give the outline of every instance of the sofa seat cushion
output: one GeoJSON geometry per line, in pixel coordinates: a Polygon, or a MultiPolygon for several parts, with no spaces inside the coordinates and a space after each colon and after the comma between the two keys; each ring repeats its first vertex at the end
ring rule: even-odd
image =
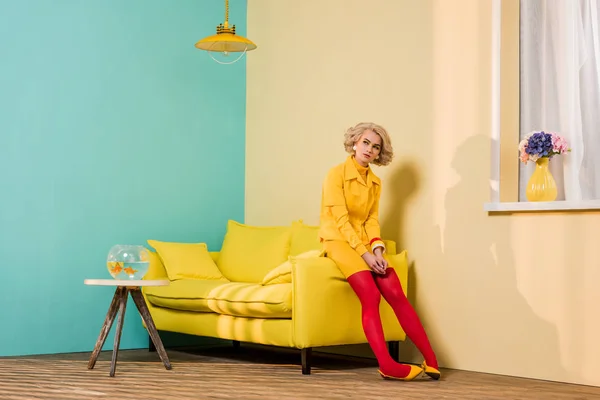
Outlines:
{"type": "Polygon", "coordinates": [[[265,286],[259,284],[247,283],[227,283],[213,289],[210,294],[210,298],[208,302],[210,309],[217,313],[227,315],[240,317],[263,318],[292,318],[292,285],[288,283],[276,284],[265,286]]]}
{"type": "Polygon", "coordinates": [[[179,310],[202,312],[212,312],[208,304],[211,291],[220,286],[228,284],[228,281],[212,280],[183,279],[181,280],[173,281],[167,286],[163,286],[153,287],[149,286],[144,288],[144,293],[148,301],[155,306],[179,310]]]}

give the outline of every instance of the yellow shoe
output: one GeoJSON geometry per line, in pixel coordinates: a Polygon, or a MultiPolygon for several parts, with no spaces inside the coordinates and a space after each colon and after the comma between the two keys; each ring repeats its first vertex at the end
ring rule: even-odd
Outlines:
{"type": "Polygon", "coordinates": [[[416,378],[421,375],[424,371],[422,367],[420,366],[408,365],[411,369],[410,373],[405,377],[398,377],[384,374],[381,370],[378,370],[379,374],[385,379],[393,379],[397,380],[410,381],[416,378]]]}
{"type": "Polygon", "coordinates": [[[424,361],[421,367],[428,376],[435,380],[439,380],[441,378],[441,374],[439,370],[435,368],[428,366],[427,365],[425,361],[424,361]]]}

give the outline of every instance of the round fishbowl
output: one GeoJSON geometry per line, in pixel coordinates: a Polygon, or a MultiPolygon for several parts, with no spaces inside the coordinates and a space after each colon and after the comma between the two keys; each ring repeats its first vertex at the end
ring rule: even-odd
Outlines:
{"type": "Polygon", "coordinates": [[[115,245],[110,250],[107,259],[107,267],[110,274],[114,279],[135,280],[141,280],[147,272],[149,268],[150,253],[144,246],[138,245],[115,245]]]}

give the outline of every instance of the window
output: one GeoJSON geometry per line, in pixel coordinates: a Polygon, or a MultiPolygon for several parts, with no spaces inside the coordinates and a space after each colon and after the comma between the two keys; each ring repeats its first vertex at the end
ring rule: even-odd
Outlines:
{"type": "Polygon", "coordinates": [[[494,0],[493,11],[493,117],[492,182],[495,186],[492,192],[492,201],[484,207],[489,211],[531,210],[540,209],[600,209],[600,3],[590,0],[494,0]],[[528,202],[525,196],[526,185],[535,167],[534,163],[522,164],[518,158],[518,143],[531,131],[557,132],[567,140],[571,152],[553,157],[549,167],[558,185],[558,196],[555,202],[535,203],[528,202]]]}

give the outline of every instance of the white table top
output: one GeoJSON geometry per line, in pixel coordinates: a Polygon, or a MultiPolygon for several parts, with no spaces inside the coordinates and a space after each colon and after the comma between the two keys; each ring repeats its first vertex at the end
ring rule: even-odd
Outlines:
{"type": "Polygon", "coordinates": [[[85,285],[110,286],[125,286],[129,287],[146,286],[166,286],[170,284],[169,280],[128,280],[106,279],[85,279],[84,282],[85,285]]]}

